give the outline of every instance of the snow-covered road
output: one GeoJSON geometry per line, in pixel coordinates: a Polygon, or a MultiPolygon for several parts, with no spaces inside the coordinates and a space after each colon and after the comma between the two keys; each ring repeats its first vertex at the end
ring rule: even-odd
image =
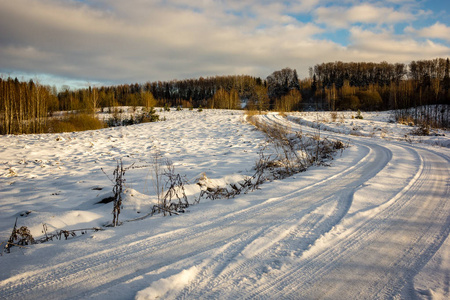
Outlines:
{"type": "MultiPolygon", "coordinates": [[[[29,256],[0,257],[1,272],[8,268],[8,276],[0,275],[0,299],[147,299],[161,298],[198,299],[413,299],[419,297],[449,298],[450,258],[449,252],[450,212],[450,158],[448,149],[436,151],[429,147],[379,139],[322,132],[323,135],[334,136],[350,141],[351,147],[329,167],[317,167],[284,180],[264,184],[260,190],[233,199],[204,202],[190,208],[190,213],[171,218],[156,217],[130,223],[66,243],[60,242],[55,253],[51,243],[38,245],[29,256]],[[15,264],[20,264],[18,273],[14,272],[15,264]],[[26,272],[26,264],[33,266],[26,272]]],[[[316,132],[275,114],[261,116],[267,122],[275,122],[303,132],[316,132]]]]}

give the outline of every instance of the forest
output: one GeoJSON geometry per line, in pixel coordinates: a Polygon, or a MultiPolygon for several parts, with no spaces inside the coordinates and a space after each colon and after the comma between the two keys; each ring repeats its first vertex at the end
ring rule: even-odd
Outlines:
{"type": "MultiPolygon", "coordinates": [[[[408,64],[399,63],[343,62],[338,61],[319,64],[309,68],[309,77],[299,80],[296,69],[286,68],[274,72],[264,79],[247,75],[219,76],[203,78],[127,84],[112,86],[90,86],[84,89],[72,90],[66,86],[60,92],[54,87],[43,85],[36,81],[24,82],[0,75],[0,134],[42,133],[51,131],[49,125],[57,111],[80,112],[88,116],[105,107],[130,106],[141,106],[149,108],[157,106],[194,108],[198,107],[224,109],[245,109],[262,111],[273,110],[278,111],[329,110],[333,111],[346,110],[376,110],[403,109],[434,104],[450,104],[450,63],[449,58],[438,58],[430,60],[412,61],[408,64]]],[[[87,116],[82,122],[90,120],[87,116]]]]}

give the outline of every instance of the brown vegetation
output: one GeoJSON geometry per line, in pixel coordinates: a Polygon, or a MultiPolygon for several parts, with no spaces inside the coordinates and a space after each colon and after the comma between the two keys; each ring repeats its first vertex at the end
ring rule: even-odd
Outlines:
{"type": "Polygon", "coordinates": [[[69,114],[60,118],[52,118],[46,122],[44,131],[51,133],[72,132],[76,131],[95,130],[107,127],[106,126],[105,123],[101,121],[93,115],[89,114],[69,114]]]}

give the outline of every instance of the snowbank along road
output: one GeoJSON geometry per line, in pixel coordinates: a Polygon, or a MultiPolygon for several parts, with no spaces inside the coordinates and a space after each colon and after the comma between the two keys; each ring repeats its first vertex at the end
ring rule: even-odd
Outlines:
{"type": "MultiPolygon", "coordinates": [[[[350,143],[351,147],[335,159],[331,167],[316,167],[282,181],[275,181],[262,185],[260,190],[228,200],[209,201],[191,207],[189,213],[170,218],[154,217],[97,233],[65,243],[59,241],[56,253],[51,243],[37,245],[31,253],[0,256],[0,299],[164,299],[382,299],[449,298],[450,262],[449,234],[450,230],[450,159],[448,149],[440,149],[418,144],[322,132],[322,135],[337,137],[350,143]]],[[[299,125],[276,114],[261,116],[263,121],[287,126],[293,130],[317,133],[314,129],[299,125]]]]}

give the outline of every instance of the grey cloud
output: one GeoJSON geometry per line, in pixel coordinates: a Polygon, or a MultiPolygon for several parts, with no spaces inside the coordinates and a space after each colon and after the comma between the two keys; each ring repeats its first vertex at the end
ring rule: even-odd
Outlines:
{"type": "MultiPolygon", "coordinates": [[[[353,45],[346,47],[330,41],[316,39],[316,35],[325,31],[319,25],[312,23],[303,23],[289,15],[289,11],[310,10],[318,6],[317,0],[279,2],[275,1],[196,1],[178,0],[156,1],[86,1],[80,2],[56,0],[44,0],[40,1],[24,0],[6,1],[0,0],[0,58],[2,70],[14,70],[32,74],[41,73],[83,80],[121,83],[177,79],[217,75],[246,74],[265,77],[274,70],[288,66],[299,70],[299,76],[307,76],[308,67],[324,61],[343,60],[362,60],[378,58],[376,51],[357,41],[358,33],[354,33],[353,45]]],[[[436,54],[435,48],[421,45],[421,51],[436,54]]],[[[391,43],[397,43],[392,38],[391,43]]]]}

